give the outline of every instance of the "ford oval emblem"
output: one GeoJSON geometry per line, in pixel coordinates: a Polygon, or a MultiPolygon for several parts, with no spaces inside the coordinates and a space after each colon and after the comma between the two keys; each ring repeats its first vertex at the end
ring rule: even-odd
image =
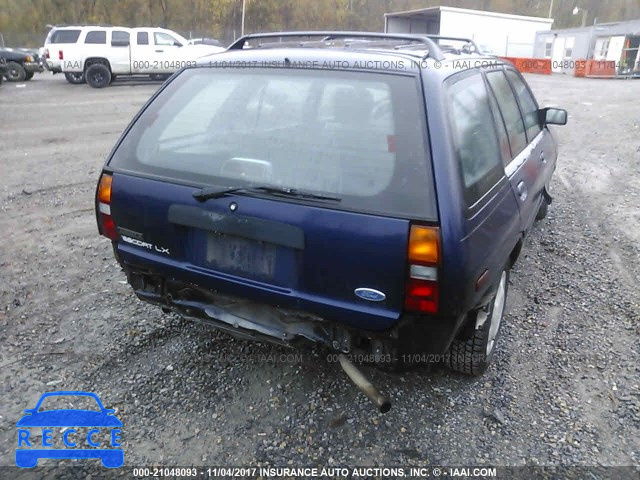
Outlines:
{"type": "Polygon", "coordinates": [[[357,288],[354,292],[356,296],[365,300],[379,302],[385,300],[386,296],[384,293],[374,289],[368,288],[357,288]]]}

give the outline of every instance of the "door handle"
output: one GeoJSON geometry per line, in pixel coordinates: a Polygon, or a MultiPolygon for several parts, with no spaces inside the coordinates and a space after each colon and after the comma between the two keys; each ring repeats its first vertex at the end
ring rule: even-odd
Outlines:
{"type": "Polygon", "coordinates": [[[160,53],[164,52],[164,50],[155,50],[155,52],[160,53]]]}
{"type": "Polygon", "coordinates": [[[528,192],[525,184],[523,180],[517,184],[517,185],[516,189],[519,196],[520,200],[524,202],[528,196],[528,192]]]}

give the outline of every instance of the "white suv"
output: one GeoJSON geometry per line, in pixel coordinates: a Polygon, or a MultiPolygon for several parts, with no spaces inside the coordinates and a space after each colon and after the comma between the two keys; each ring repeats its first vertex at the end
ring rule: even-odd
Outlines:
{"type": "Polygon", "coordinates": [[[208,55],[221,52],[225,48],[208,45],[192,45],[183,37],[177,33],[167,29],[148,27],[133,28],[119,27],[83,26],[85,27],[60,27],[46,39],[52,41],[44,45],[48,52],[47,65],[51,70],[62,71],[70,83],[79,83],[85,80],[93,87],[100,88],[107,86],[117,75],[149,75],[153,78],[169,75],[183,67],[195,64],[196,59],[208,55]]]}
{"type": "MultiPolygon", "coordinates": [[[[50,30],[45,40],[44,51],[45,68],[55,74],[62,72],[62,67],[63,53],[66,48],[77,43],[83,30],[92,27],[76,26],[69,26],[67,27],[55,27],[50,30]]],[[[81,74],[64,74],[69,82],[75,84],[84,82],[84,76],[81,74]]]]}

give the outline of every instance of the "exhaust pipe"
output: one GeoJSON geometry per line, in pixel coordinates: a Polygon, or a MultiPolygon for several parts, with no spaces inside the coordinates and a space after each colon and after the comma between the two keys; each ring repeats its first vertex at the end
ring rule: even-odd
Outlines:
{"type": "Polygon", "coordinates": [[[343,369],[348,376],[354,383],[373,403],[381,413],[387,413],[391,408],[391,404],[390,400],[379,392],[353,363],[343,354],[339,354],[338,357],[340,364],[343,369]]]}

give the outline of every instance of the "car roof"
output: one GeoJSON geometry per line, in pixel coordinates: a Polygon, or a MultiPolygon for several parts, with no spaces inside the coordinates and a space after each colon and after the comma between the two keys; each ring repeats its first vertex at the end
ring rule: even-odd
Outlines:
{"type": "Polygon", "coordinates": [[[58,30],[73,29],[96,28],[129,28],[127,27],[123,27],[115,25],[95,25],[91,24],[93,25],[62,25],[54,26],[50,29],[53,30],[58,30]]]}
{"type": "Polygon", "coordinates": [[[77,391],[55,391],[51,392],[47,392],[41,395],[40,399],[39,399],[38,403],[42,402],[45,398],[49,397],[58,396],[82,396],[91,397],[97,400],[100,406],[102,405],[97,394],[91,392],[77,391]]]}
{"type": "Polygon", "coordinates": [[[504,60],[498,57],[481,53],[473,41],[465,38],[404,34],[386,34],[374,32],[279,32],[271,34],[254,34],[241,37],[224,52],[200,58],[197,65],[204,66],[240,67],[283,66],[355,70],[374,70],[411,73],[415,74],[420,71],[434,75],[447,76],[454,70],[459,71],[489,64],[508,64],[504,60]],[[442,41],[464,43],[462,48],[438,44],[442,41]],[[320,37],[313,41],[311,37],[320,37]]]}

